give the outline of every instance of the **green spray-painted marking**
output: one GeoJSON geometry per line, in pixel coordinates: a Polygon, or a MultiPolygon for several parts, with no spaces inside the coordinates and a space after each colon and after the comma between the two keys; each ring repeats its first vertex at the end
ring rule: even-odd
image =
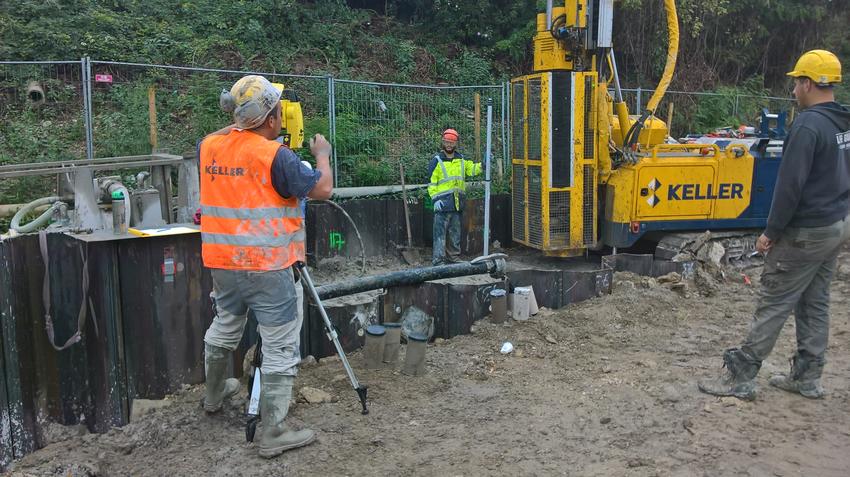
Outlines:
{"type": "Polygon", "coordinates": [[[329,235],[329,246],[331,250],[335,249],[338,250],[342,250],[343,246],[345,245],[345,241],[341,233],[337,232],[331,232],[329,235]]]}

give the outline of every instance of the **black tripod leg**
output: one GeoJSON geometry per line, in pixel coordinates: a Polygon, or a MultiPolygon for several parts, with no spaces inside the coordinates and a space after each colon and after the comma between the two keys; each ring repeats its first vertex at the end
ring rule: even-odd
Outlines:
{"type": "Polygon", "coordinates": [[[249,378],[249,386],[248,403],[249,409],[247,413],[248,417],[246,424],[246,442],[253,442],[255,437],[256,429],[261,417],[258,409],[256,414],[249,413],[254,386],[254,381],[262,364],[262,338],[257,330],[257,338],[252,364],[254,371],[249,378]]]}

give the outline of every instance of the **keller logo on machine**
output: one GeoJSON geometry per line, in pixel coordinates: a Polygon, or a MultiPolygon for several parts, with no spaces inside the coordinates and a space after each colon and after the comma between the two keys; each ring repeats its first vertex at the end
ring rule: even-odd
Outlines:
{"type": "MultiPolygon", "coordinates": [[[[667,200],[674,201],[686,200],[743,199],[744,184],[739,183],[720,183],[715,189],[715,184],[711,183],[706,184],[694,183],[689,183],[685,184],[667,184],[667,200]]],[[[655,178],[648,184],[648,188],[653,194],[647,199],[647,203],[654,208],[661,200],[655,193],[660,189],[662,184],[655,178]]]]}

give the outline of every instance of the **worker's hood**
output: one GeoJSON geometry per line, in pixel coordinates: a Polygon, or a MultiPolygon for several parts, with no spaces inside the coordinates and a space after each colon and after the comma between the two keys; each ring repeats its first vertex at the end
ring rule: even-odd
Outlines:
{"type": "Polygon", "coordinates": [[[808,111],[817,112],[829,118],[841,132],[850,130],[850,110],[836,102],[828,102],[814,105],[805,110],[807,113],[808,111]]]}

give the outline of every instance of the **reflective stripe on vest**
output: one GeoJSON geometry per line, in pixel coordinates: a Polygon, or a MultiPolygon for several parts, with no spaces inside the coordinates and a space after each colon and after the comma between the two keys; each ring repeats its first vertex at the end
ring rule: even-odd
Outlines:
{"type": "Polygon", "coordinates": [[[209,136],[202,141],[200,149],[202,218],[201,223],[202,254],[204,265],[210,268],[264,271],[285,269],[305,257],[305,235],[301,208],[297,197],[282,198],[275,189],[271,179],[271,166],[281,145],[249,131],[235,130],[227,134],[209,136]]]}
{"type": "Polygon", "coordinates": [[[442,178],[433,183],[433,172],[432,175],[432,181],[428,187],[428,191],[432,200],[440,200],[444,198],[452,197],[454,204],[454,210],[460,210],[461,206],[460,201],[460,197],[465,191],[466,186],[465,181],[465,166],[463,156],[452,160],[452,168],[455,169],[454,161],[459,159],[460,171],[460,175],[449,176],[448,170],[439,153],[435,157],[442,173],[442,178]]]}
{"type": "MultiPolygon", "coordinates": [[[[464,159],[460,156],[460,175],[449,176],[445,163],[438,153],[435,157],[442,173],[442,178],[435,182],[432,181],[429,185],[429,194],[433,199],[444,195],[448,193],[461,192],[465,192],[465,168],[464,159]],[[448,187],[444,186],[449,183],[448,187]]],[[[433,172],[432,179],[433,181],[433,172]]]]}
{"type": "Polygon", "coordinates": [[[283,247],[288,247],[293,241],[300,242],[304,242],[306,238],[306,234],[304,229],[300,229],[294,233],[275,236],[273,235],[238,235],[211,233],[201,233],[203,243],[251,247],[262,247],[266,248],[283,247]]]}
{"type": "Polygon", "coordinates": [[[249,209],[214,206],[202,206],[202,215],[229,219],[254,220],[263,220],[271,218],[297,218],[302,216],[302,212],[300,206],[296,207],[270,207],[249,209]]]}

